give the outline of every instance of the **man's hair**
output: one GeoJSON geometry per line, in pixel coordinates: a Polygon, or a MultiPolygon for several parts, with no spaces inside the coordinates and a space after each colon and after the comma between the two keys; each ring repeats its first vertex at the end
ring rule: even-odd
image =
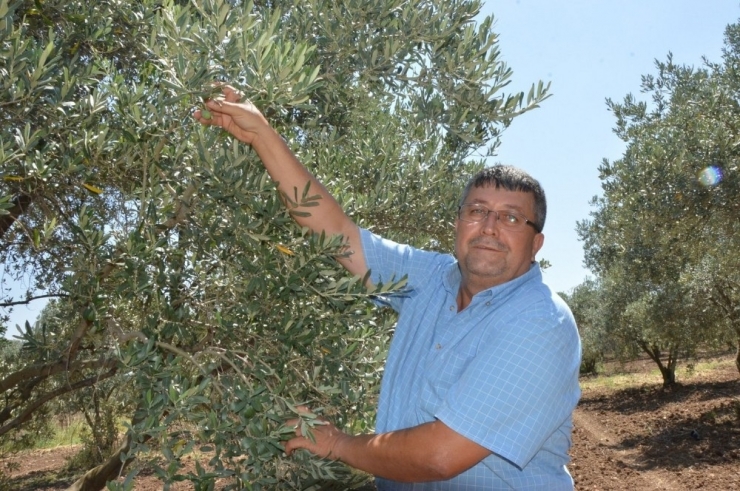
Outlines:
{"type": "Polygon", "coordinates": [[[547,210],[546,197],[543,189],[539,182],[523,170],[516,167],[503,165],[495,165],[483,169],[473,176],[468,182],[463,192],[460,205],[463,205],[473,187],[491,186],[497,189],[504,189],[510,191],[526,192],[532,194],[534,198],[534,209],[535,215],[532,220],[540,232],[543,230],[545,222],[547,210]]]}

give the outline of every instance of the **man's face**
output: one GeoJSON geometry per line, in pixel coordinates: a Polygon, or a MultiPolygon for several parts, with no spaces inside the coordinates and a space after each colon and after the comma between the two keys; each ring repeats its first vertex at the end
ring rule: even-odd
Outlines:
{"type": "MultiPolygon", "coordinates": [[[[462,275],[463,286],[471,288],[477,292],[506,282],[526,273],[544,241],[544,235],[535,231],[532,227],[527,225],[515,230],[502,227],[493,213],[489,213],[483,222],[467,222],[457,219],[455,249],[462,275]]],[[[510,211],[534,221],[534,196],[530,193],[500,189],[490,186],[472,187],[464,204],[479,204],[497,212],[510,211]]]]}

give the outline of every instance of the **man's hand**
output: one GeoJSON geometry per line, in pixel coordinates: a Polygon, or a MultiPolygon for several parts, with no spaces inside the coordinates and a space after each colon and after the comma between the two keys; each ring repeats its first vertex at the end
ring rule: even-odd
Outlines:
{"type": "Polygon", "coordinates": [[[250,101],[240,102],[244,95],[231,85],[223,85],[222,90],[222,96],[207,100],[205,104],[206,110],[196,110],[193,114],[194,119],[205,125],[219,126],[230,133],[239,140],[250,145],[254,144],[260,133],[270,128],[269,124],[259,110],[250,101]]]}
{"type": "MultiPolygon", "coordinates": [[[[316,424],[311,429],[314,442],[309,436],[301,434],[301,423],[299,419],[294,419],[287,422],[286,426],[294,426],[296,437],[288,441],[285,445],[285,451],[287,455],[291,455],[296,449],[305,449],[317,456],[334,460],[340,459],[336,449],[339,443],[350,436],[341,431],[334,425],[323,418],[316,418],[316,424]]],[[[298,406],[299,413],[306,413],[311,412],[306,406],[298,406]]]]}

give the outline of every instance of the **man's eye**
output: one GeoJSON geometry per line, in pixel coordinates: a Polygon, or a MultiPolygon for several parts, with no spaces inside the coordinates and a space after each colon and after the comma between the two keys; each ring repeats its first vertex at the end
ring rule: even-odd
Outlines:
{"type": "Polygon", "coordinates": [[[470,212],[471,214],[476,215],[485,215],[487,214],[487,210],[480,208],[473,208],[470,212]]]}
{"type": "Polygon", "coordinates": [[[515,224],[519,223],[520,219],[518,216],[513,214],[507,213],[508,214],[503,214],[503,220],[510,224],[515,224]]]}

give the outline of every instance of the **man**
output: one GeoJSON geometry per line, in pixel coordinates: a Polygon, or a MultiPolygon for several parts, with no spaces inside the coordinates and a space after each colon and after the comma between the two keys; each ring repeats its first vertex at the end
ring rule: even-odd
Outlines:
{"type": "Polygon", "coordinates": [[[388,241],[356,226],[321,184],[300,163],[281,138],[251,103],[240,103],[241,94],[226,85],[220,98],[206,102],[208,113],[195,111],[194,118],[204,124],[220,126],[244,143],[251,145],[282,192],[305,188],[306,183],[323,198],[309,217],[295,216],[296,222],[317,232],[343,235],[350,253],[339,260],[350,273],[363,276],[370,268],[372,282],[382,282],[408,275],[409,293],[381,299],[400,313],[383,378],[375,434],[347,435],[328,422],[314,428],[314,442],[299,433],[285,445],[288,455],[301,447],[321,457],[335,459],[377,476],[378,490],[483,490],[514,489],[573,490],[573,483],[567,468],[573,410],[580,395],[578,379],[580,344],[574,320],[566,305],[542,283],[541,272],[534,258],[544,242],[545,196],[538,182],[517,168],[498,166],[486,169],[474,177],[464,191],[456,222],[455,256],[423,251],[388,241]]]}

